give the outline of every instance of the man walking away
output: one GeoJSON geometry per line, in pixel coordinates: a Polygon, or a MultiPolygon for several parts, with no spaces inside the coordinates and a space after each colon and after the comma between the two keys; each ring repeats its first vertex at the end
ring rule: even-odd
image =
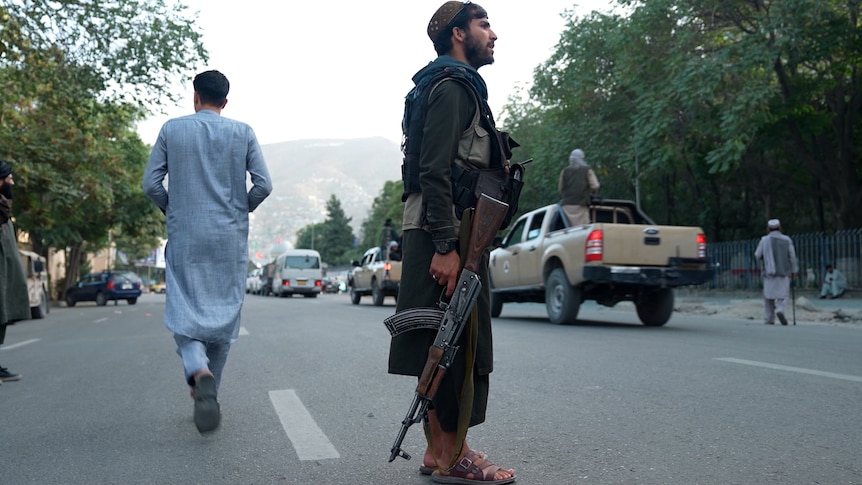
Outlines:
{"type": "Polygon", "coordinates": [[[765,303],[766,324],[774,324],[776,315],[783,326],[788,324],[785,314],[785,304],[790,295],[790,289],[791,281],[798,271],[798,263],[794,246],[792,240],[781,232],[781,225],[779,219],[770,219],[767,224],[768,234],[762,237],[755,251],[755,257],[763,260],[763,292],[765,303]]]}
{"type": "Polygon", "coordinates": [[[221,110],[226,106],[229,83],[224,74],[213,70],[198,74],[194,79],[194,114],[170,120],[162,127],[150,156],[142,183],[144,192],[166,215],[168,242],[165,252],[166,266],[166,293],[165,326],[172,331],[194,401],[194,422],[201,433],[218,428],[221,418],[217,394],[229,350],[238,337],[248,261],[249,215],[272,191],[270,176],[253,129],[244,123],[221,117],[221,110]],[[251,176],[252,188],[246,190],[247,172],[251,176]],[[162,183],[169,178],[169,191],[162,183]]]}

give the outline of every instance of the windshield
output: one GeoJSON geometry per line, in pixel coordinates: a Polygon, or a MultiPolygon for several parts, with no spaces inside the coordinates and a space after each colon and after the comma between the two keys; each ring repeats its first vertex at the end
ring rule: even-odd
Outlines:
{"type": "Polygon", "coordinates": [[[319,269],[320,267],[318,258],[314,256],[287,256],[285,259],[285,268],[304,269],[319,269]]]}

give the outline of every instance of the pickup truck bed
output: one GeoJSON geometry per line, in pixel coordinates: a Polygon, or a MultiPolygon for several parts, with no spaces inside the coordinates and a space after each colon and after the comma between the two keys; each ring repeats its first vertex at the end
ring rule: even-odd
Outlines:
{"type": "Polygon", "coordinates": [[[491,253],[490,270],[493,316],[499,316],[506,302],[545,302],[550,320],[555,323],[575,323],[581,302],[593,299],[604,306],[613,306],[622,301],[634,301],[640,320],[647,326],[660,326],[668,322],[673,310],[673,288],[704,283],[712,277],[712,270],[706,255],[706,241],[701,228],[693,227],[656,225],[629,200],[604,200],[591,205],[591,224],[570,226],[564,213],[556,203],[525,214],[517,220],[501,245],[491,253]]]}

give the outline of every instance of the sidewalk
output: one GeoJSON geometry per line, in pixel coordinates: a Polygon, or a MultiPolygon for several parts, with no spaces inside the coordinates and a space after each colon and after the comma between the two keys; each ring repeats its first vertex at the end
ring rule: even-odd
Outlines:
{"type": "MultiPolygon", "coordinates": [[[[675,292],[675,312],[710,315],[721,315],[733,318],[749,319],[762,322],[765,318],[763,297],[760,290],[713,290],[678,288],[675,292]]],[[[848,291],[838,299],[819,299],[819,291],[810,289],[794,289],[796,318],[797,322],[851,323],[862,325],[862,291],[857,289],[848,291]]],[[[787,317],[792,318],[793,307],[788,302],[787,317]]]]}

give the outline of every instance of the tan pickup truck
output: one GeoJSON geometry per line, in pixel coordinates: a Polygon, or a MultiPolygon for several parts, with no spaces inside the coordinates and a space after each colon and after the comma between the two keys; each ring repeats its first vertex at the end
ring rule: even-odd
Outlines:
{"type": "Polygon", "coordinates": [[[392,296],[397,300],[401,276],[401,262],[390,260],[385,252],[379,247],[374,247],[367,250],[364,254],[362,260],[352,262],[355,267],[349,276],[348,281],[350,288],[350,295],[352,304],[359,304],[362,296],[371,295],[373,304],[377,306],[383,305],[385,296],[392,296]]]}
{"type": "Polygon", "coordinates": [[[706,253],[706,241],[702,228],[656,225],[629,200],[595,200],[591,206],[591,223],[572,227],[558,204],[550,205],[523,215],[514,224],[500,246],[493,250],[490,257],[491,300],[492,316],[500,316],[504,302],[544,302],[552,323],[570,324],[575,322],[582,301],[590,300],[611,307],[622,301],[633,301],[642,324],[649,326],[663,326],[672,316],[674,302],[673,287],[705,283],[712,277],[712,269],[706,253]]]}

